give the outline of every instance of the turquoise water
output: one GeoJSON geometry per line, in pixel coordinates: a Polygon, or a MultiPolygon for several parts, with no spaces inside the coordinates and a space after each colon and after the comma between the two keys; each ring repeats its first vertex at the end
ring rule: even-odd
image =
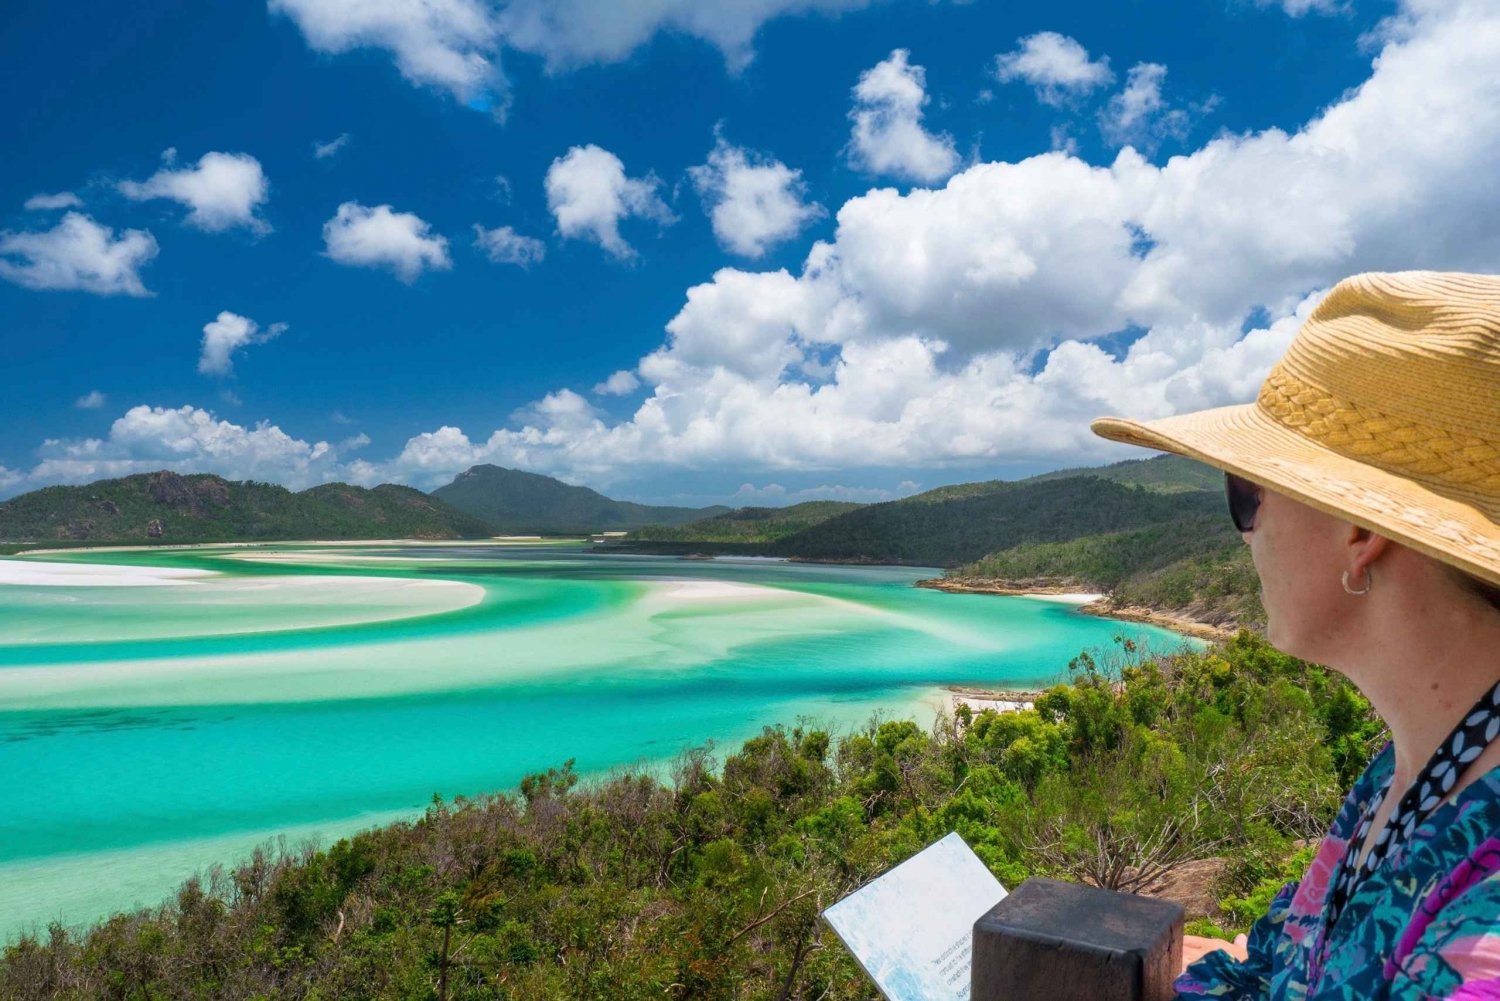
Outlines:
{"type": "Polygon", "coordinates": [[[0,587],[0,928],[0,940],[53,920],[85,922],[117,909],[157,903],[185,878],[213,863],[232,862],[268,838],[327,839],[421,810],[433,797],[512,789],[523,775],[574,759],[579,772],[598,776],[623,765],[662,767],[685,747],[711,741],[728,750],[767,724],[808,719],[839,732],[856,728],[876,712],[931,723],[949,685],[1020,687],[1056,682],[1079,650],[1108,648],[1118,633],[1163,649],[1184,641],[1162,630],[1083,616],[1066,604],[1029,599],[944,594],[910,586],[933,569],[597,555],[572,546],[410,544],[355,546],[292,545],[54,554],[1,562],[0,587]],[[72,569],[83,575],[43,585],[34,576],[72,569]]]}

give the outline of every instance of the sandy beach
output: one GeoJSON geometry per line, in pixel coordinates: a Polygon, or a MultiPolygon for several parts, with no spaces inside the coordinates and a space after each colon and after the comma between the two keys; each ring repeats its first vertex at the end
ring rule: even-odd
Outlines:
{"type": "Polygon", "coordinates": [[[920,579],[914,585],[948,593],[981,594],[1026,597],[1038,600],[1056,601],[1076,606],[1079,612],[1100,617],[1154,625],[1191,637],[1208,640],[1232,639],[1237,630],[1199,621],[1185,616],[1144,607],[1111,605],[1104,594],[1077,591],[1075,586],[972,578],[944,578],[920,579]]]}
{"type": "Polygon", "coordinates": [[[1159,626],[1192,637],[1211,641],[1232,639],[1239,630],[1198,621],[1187,617],[1138,606],[1111,606],[1102,600],[1091,604],[1080,606],[1079,611],[1096,616],[1159,626]]]}
{"type": "Polygon", "coordinates": [[[954,714],[960,705],[967,705],[973,713],[978,713],[987,710],[993,710],[997,712],[1012,712],[1032,708],[1035,700],[1042,693],[1038,691],[1022,690],[986,690],[963,688],[949,688],[947,713],[954,714]]]}

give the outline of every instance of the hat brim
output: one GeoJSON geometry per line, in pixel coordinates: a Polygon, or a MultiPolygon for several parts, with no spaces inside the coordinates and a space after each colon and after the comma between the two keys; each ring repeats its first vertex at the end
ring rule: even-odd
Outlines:
{"type": "Polygon", "coordinates": [[[1500,528],[1475,507],[1407,478],[1338,453],[1278,423],[1253,403],[1144,422],[1112,417],[1096,419],[1091,430],[1108,439],[1184,455],[1252,481],[1332,515],[1361,526],[1489,582],[1500,585],[1500,528]]]}

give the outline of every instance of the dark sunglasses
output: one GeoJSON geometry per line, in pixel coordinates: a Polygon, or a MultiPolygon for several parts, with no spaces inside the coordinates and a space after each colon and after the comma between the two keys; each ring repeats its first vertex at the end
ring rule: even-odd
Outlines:
{"type": "Polygon", "coordinates": [[[1225,478],[1226,494],[1231,518],[1237,530],[1243,533],[1251,532],[1254,527],[1257,512],[1262,500],[1262,488],[1256,484],[1226,471],[1225,478]]]}

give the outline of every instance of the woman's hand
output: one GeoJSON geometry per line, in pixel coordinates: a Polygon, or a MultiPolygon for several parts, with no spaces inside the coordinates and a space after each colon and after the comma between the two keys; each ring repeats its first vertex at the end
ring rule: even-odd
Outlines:
{"type": "Polygon", "coordinates": [[[1240,934],[1231,942],[1220,939],[1188,935],[1183,936],[1183,969],[1212,951],[1221,949],[1228,952],[1237,959],[1242,961],[1248,958],[1247,939],[1246,934],[1240,934]]]}

